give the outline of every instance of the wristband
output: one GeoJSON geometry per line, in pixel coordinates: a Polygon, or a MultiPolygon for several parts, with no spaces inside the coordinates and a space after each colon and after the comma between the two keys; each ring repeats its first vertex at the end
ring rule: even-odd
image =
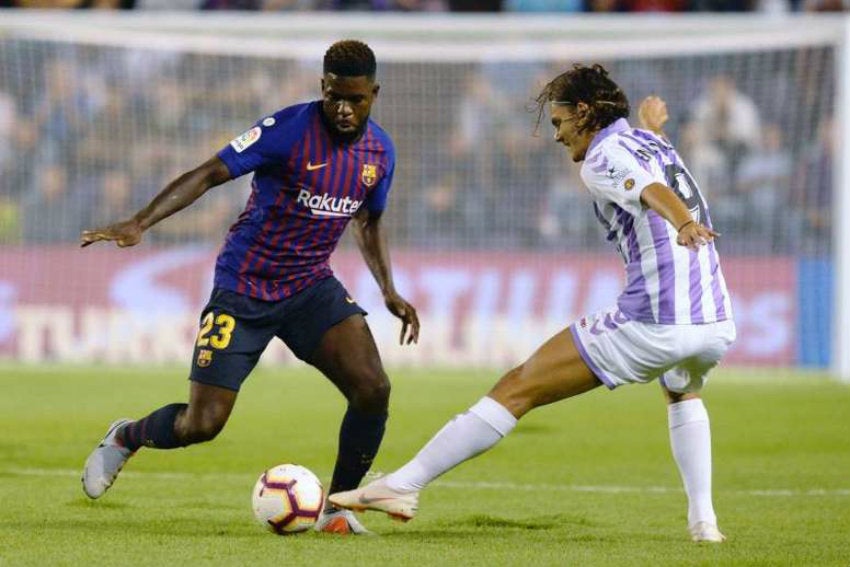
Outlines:
{"type": "Polygon", "coordinates": [[[688,220],[677,229],[677,232],[681,232],[682,229],[688,225],[695,222],[694,220],[688,220]]]}

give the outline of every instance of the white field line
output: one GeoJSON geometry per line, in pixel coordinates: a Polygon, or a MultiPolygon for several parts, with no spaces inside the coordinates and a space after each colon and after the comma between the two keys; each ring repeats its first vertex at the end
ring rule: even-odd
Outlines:
{"type": "MultiPolygon", "coordinates": [[[[539,484],[529,483],[491,482],[438,481],[433,484],[439,487],[452,489],[534,491],[598,493],[617,494],[622,493],[655,494],[682,493],[682,487],[644,486],[607,485],[539,484]]],[[[126,471],[121,474],[122,477],[168,480],[198,481],[211,480],[231,482],[253,482],[255,474],[251,473],[214,473],[162,472],[140,472],[126,471]]],[[[726,494],[763,497],[821,497],[850,496],[850,488],[797,490],[791,489],[772,489],[732,490],[720,490],[715,492],[726,494]]],[[[68,469],[7,468],[0,470],[0,474],[33,477],[70,477],[79,478],[81,471],[68,469]]]]}

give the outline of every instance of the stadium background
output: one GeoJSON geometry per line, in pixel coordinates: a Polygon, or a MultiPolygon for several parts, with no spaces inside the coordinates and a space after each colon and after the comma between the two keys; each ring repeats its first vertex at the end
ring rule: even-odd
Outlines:
{"type": "MultiPolygon", "coordinates": [[[[142,247],[121,251],[108,246],[77,249],[79,229],[114,221],[140,208],[173,177],[201,162],[258,119],[283,106],[317,97],[321,55],[329,42],[341,36],[360,36],[376,46],[382,92],[373,114],[396,140],[400,164],[387,216],[398,288],[422,311],[423,343],[416,349],[394,348],[395,326],[350,241],[336,254],[333,265],[356,299],[368,309],[385,358],[390,364],[504,366],[521,360],[546,337],[580,315],[613,302],[622,283],[622,268],[598,227],[574,166],[550,139],[548,123],[537,129],[527,106],[544,82],[574,60],[603,61],[634,103],[654,92],[666,98],[672,113],[668,131],[704,191],[721,238],[718,245],[733,293],[740,338],[727,361],[736,365],[827,368],[835,362],[837,287],[832,282],[841,248],[834,243],[840,116],[836,114],[844,20],[839,16],[722,16],[641,17],[644,33],[634,37],[632,16],[401,16],[172,13],[38,12],[9,10],[0,16],[0,358],[33,362],[184,363],[197,327],[197,314],[210,290],[213,259],[227,228],[245,202],[249,176],[212,192],[190,209],[152,229],[142,247]]],[[[292,362],[284,347],[274,347],[264,363],[292,362]]]]}
{"type": "MultiPolygon", "coordinates": [[[[834,7],[830,2],[758,3],[769,14],[609,15],[310,14],[162,12],[141,7],[196,6],[195,0],[137,0],[135,11],[0,11],[0,565],[404,565],[847,566],[849,532],[850,388],[831,379],[850,367],[847,335],[850,249],[850,198],[843,164],[850,162],[847,128],[850,26],[844,17],[772,12],[834,7]],[[388,471],[405,463],[449,417],[468,408],[504,368],[524,358],[544,337],[586,311],[610,302],[622,283],[622,267],[590,214],[588,198],[545,123],[537,137],[526,106],[541,82],[575,60],[604,62],[634,102],[653,91],[667,98],[672,112],[669,133],[696,173],[722,235],[718,245],[735,298],[740,338],[704,394],[712,419],[715,501],[727,544],[695,547],[687,538],[684,493],[671,457],[663,400],[656,385],[596,392],[533,412],[494,450],[452,471],[424,493],[416,522],[402,526],[373,513],[363,519],[379,538],[272,537],[253,522],[248,497],[260,471],[280,462],[298,462],[329,480],[345,401],[314,369],[295,363],[283,348],[272,349],[241,392],[237,409],[216,441],[179,451],[145,451],[131,462],[107,497],[92,502],[79,490],[80,467],[109,422],[185,398],[190,348],[222,236],[246,200],[247,178],[217,189],[153,230],[139,248],[120,250],[104,245],[78,249],[80,228],[120,218],[142,205],[170,178],[204,159],[269,111],[317,95],[321,54],[340,37],[363,37],[379,54],[382,91],[374,114],[397,140],[400,170],[388,213],[397,283],[422,311],[423,339],[416,348],[396,348],[398,324],[386,312],[350,241],[345,241],[333,264],[356,298],[371,311],[370,322],[393,382],[389,427],[374,469],[388,471]]],[[[503,7],[661,9],[685,3],[528,0],[503,7]]],[[[698,0],[691,9],[744,7],[731,0],[698,0]]],[[[456,9],[460,2],[427,0],[404,6],[456,9]]],[[[250,5],[252,0],[209,0],[205,6],[250,5]]],[[[67,4],[110,4],[110,0],[67,0],[67,4]]]]}

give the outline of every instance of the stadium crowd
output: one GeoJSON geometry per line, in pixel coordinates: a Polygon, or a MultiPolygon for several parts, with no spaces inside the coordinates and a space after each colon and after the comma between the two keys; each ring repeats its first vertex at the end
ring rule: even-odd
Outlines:
{"type": "MultiPolygon", "coordinates": [[[[318,95],[318,71],[299,61],[86,46],[61,47],[45,42],[4,39],[0,41],[0,243],[74,242],[82,228],[114,220],[146,203],[168,180],[206,159],[263,114],[318,95]]],[[[594,250],[607,246],[596,221],[585,213],[590,202],[566,153],[548,142],[551,128],[545,120],[537,129],[528,105],[542,79],[564,64],[387,64],[381,68],[382,91],[374,115],[396,138],[399,162],[388,222],[398,245],[428,248],[594,250]]],[[[832,50],[813,46],[792,52],[608,62],[608,67],[633,101],[655,92],[667,98],[672,114],[668,131],[712,205],[713,222],[721,233],[720,250],[740,254],[829,253],[833,149],[832,50]]],[[[244,205],[250,181],[242,178],[233,185],[214,191],[182,216],[182,222],[163,223],[150,236],[161,243],[218,242],[244,205]]]]}
{"type": "Polygon", "coordinates": [[[850,0],[0,0],[0,7],[23,8],[90,9],[185,10],[324,11],[479,12],[556,12],[569,13],[592,12],[596,13],[623,12],[759,12],[775,13],[803,11],[831,12],[847,10],[850,6],[850,0]]]}

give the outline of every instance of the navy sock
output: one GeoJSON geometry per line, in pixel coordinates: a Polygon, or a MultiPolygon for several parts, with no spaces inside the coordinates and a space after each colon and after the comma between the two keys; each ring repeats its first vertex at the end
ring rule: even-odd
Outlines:
{"type": "Polygon", "coordinates": [[[132,451],[136,451],[142,446],[161,449],[170,449],[184,446],[185,444],[179,441],[174,432],[174,423],[179,413],[189,406],[184,403],[175,403],[162,407],[143,418],[127,425],[121,430],[121,435],[124,446],[132,451]]]}
{"type": "Polygon", "coordinates": [[[330,487],[329,494],[358,487],[363,477],[370,468],[380,446],[384,434],[387,414],[367,414],[349,406],[342,422],[340,430],[338,455],[330,487]]]}

